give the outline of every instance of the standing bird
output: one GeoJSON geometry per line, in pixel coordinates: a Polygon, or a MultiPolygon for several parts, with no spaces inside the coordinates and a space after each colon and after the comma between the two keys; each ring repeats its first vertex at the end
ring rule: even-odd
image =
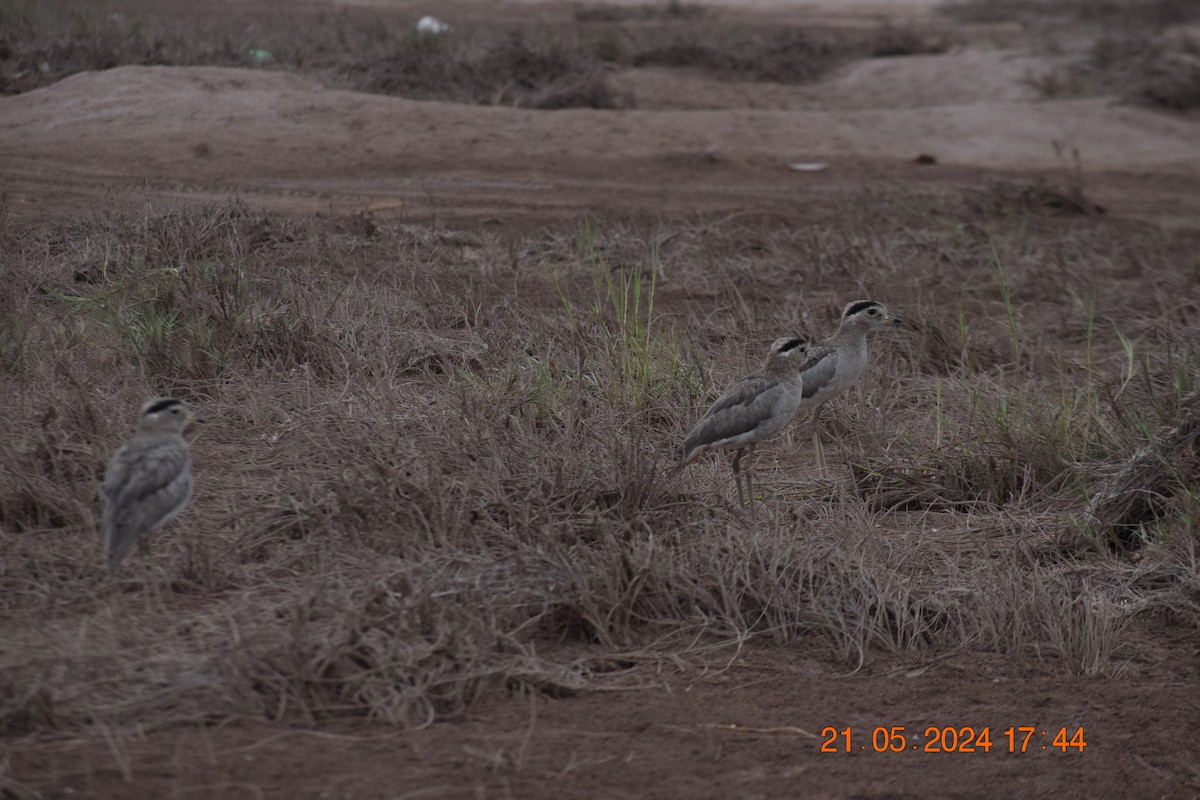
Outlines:
{"type": "Polygon", "coordinates": [[[163,398],[149,401],[142,408],[135,435],[117,450],[107,468],[102,486],[105,502],[103,523],[106,545],[106,563],[109,570],[114,570],[139,538],[163,526],[182,512],[191,497],[193,485],[191,455],[181,434],[188,423],[204,421],[179,400],[163,398]]]}
{"type": "Polygon", "coordinates": [[[812,408],[814,446],[820,459],[820,444],[817,425],[821,409],[826,402],[841,394],[858,380],[866,365],[868,357],[866,336],[870,330],[887,325],[902,325],[903,321],[890,313],[886,307],[876,301],[862,300],[848,304],[844,309],[839,327],[833,335],[809,349],[809,360],[800,368],[803,381],[803,399],[800,408],[812,408]]]}
{"type": "Polygon", "coordinates": [[[756,444],[782,428],[791,420],[802,402],[803,382],[801,367],[807,361],[808,343],[804,338],[779,338],[772,345],[763,369],[741,379],[728,388],[710,408],[686,437],[680,450],[680,462],[676,470],[681,470],[708,450],[737,448],[731,464],[740,502],[745,505],[739,463],[745,450],[749,450],[746,481],[749,498],[753,502],[753,464],[756,444]]]}

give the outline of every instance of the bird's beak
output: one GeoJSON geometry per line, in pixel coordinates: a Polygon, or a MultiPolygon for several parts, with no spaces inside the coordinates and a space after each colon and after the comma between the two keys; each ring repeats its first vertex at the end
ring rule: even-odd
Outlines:
{"type": "Polygon", "coordinates": [[[202,415],[197,414],[193,412],[189,412],[189,421],[195,423],[204,423],[208,420],[202,415]]]}
{"type": "Polygon", "coordinates": [[[905,325],[904,321],[900,318],[890,314],[886,317],[886,321],[892,325],[901,326],[905,325]]]}

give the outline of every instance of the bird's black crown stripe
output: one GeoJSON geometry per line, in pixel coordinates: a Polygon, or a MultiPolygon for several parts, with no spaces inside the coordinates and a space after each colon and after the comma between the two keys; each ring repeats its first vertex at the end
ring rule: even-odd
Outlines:
{"type": "Polygon", "coordinates": [[[854,315],[871,307],[880,305],[877,302],[868,300],[863,301],[858,301],[848,306],[844,313],[844,317],[848,317],[854,315]]]}
{"type": "Polygon", "coordinates": [[[144,413],[148,415],[158,413],[174,406],[182,405],[181,401],[170,398],[159,400],[147,407],[144,413]]]}
{"type": "Polygon", "coordinates": [[[784,353],[806,344],[806,340],[802,338],[794,338],[789,340],[780,347],[778,352],[784,353]]]}

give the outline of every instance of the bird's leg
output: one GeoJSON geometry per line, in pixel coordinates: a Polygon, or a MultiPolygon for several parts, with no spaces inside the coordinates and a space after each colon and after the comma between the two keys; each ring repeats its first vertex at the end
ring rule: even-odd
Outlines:
{"type": "Polygon", "coordinates": [[[756,445],[752,443],[749,447],[749,451],[746,468],[746,478],[748,490],[749,503],[752,507],[755,502],[755,497],[753,485],[754,463],[756,455],[756,445]]]}
{"type": "Polygon", "coordinates": [[[743,495],[742,480],[740,472],[740,461],[746,448],[738,448],[732,458],[731,465],[734,475],[739,497],[739,504],[744,505],[745,501],[743,495]]]}
{"type": "Polygon", "coordinates": [[[811,420],[811,426],[814,437],[818,437],[824,430],[824,426],[821,425],[820,419],[825,403],[822,403],[814,409],[811,420]]]}
{"type": "Polygon", "coordinates": [[[822,425],[819,420],[825,402],[814,408],[812,419],[812,427],[815,436],[821,433],[825,433],[831,441],[835,441],[846,436],[849,431],[847,427],[842,421],[840,417],[836,415],[830,420],[822,425]]]}
{"type": "Polygon", "coordinates": [[[823,445],[818,434],[814,433],[812,442],[814,451],[814,465],[818,473],[823,473],[826,469],[826,463],[823,450],[823,445]]]}
{"type": "Polygon", "coordinates": [[[757,533],[757,510],[753,484],[753,473],[756,449],[755,443],[749,446],[750,453],[747,461],[746,474],[749,502],[748,510],[750,517],[751,528],[757,533]]]}
{"type": "Polygon", "coordinates": [[[814,454],[814,464],[818,473],[825,473],[826,466],[820,432],[819,422],[819,418],[824,402],[815,408],[812,417],[812,439],[814,454]]]}

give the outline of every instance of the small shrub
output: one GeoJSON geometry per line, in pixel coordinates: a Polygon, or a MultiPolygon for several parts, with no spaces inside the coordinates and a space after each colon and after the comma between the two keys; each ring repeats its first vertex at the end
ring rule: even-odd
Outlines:
{"type": "Polygon", "coordinates": [[[451,33],[435,37],[414,35],[400,41],[393,53],[384,58],[361,62],[348,68],[347,74],[355,85],[366,91],[412,97],[549,109],[575,107],[611,108],[618,106],[618,98],[609,89],[598,65],[577,48],[554,39],[534,41],[518,34],[496,42],[482,44],[467,40],[451,33]]]}
{"type": "Polygon", "coordinates": [[[1195,53],[1168,53],[1157,58],[1147,65],[1124,92],[1123,99],[1131,103],[1178,112],[1189,112],[1200,108],[1200,56],[1195,53]]]}
{"type": "Polygon", "coordinates": [[[1028,17],[1062,17],[1082,22],[1131,25],[1152,25],[1161,26],[1185,23],[1200,17],[1200,8],[1189,0],[952,0],[939,7],[941,12],[961,21],[981,23],[1007,22],[1028,17]]]}
{"type": "Polygon", "coordinates": [[[756,35],[732,35],[714,38],[682,37],[673,42],[643,46],[631,57],[631,65],[699,68],[729,80],[769,81],[783,83],[803,83],[817,79],[845,60],[843,52],[831,43],[817,40],[795,30],[785,30],[775,33],[756,35]]]}
{"type": "Polygon", "coordinates": [[[594,4],[577,6],[574,11],[575,20],[582,23],[603,22],[610,23],[614,22],[694,19],[704,17],[709,13],[709,9],[702,4],[684,2],[680,0],[668,0],[667,4],[625,5],[594,4]]]}
{"type": "Polygon", "coordinates": [[[861,46],[866,56],[874,58],[938,54],[946,52],[950,46],[950,39],[942,32],[936,32],[909,25],[898,26],[885,22],[865,36],[865,40],[861,46]]]}
{"type": "Polygon", "coordinates": [[[1028,77],[1026,81],[1045,97],[1052,98],[1084,96],[1115,95],[1124,102],[1176,112],[1188,112],[1200,107],[1200,46],[1187,38],[1154,36],[1134,32],[1100,36],[1082,56],[1028,77]]]}

